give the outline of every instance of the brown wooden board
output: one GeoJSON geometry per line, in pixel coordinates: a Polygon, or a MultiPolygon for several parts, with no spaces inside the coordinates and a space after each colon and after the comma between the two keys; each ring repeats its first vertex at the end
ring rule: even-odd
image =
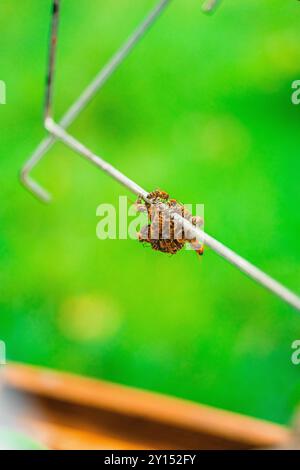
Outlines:
{"type": "Polygon", "coordinates": [[[49,448],[54,449],[148,449],[241,449],[275,447],[284,445],[290,439],[290,432],[286,427],[183,400],[102,381],[30,366],[9,364],[2,371],[1,421],[10,427],[21,429],[49,448]]]}

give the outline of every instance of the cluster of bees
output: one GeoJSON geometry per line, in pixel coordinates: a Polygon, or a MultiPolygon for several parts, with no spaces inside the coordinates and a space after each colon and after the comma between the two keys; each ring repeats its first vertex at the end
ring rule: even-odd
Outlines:
{"type": "Polygon", "coordinates": [[[178,221],[175,214],[177,214],[188,221],[196,227],[203,226],[203,219],[197,217],[193,217],[185,208],[181,203],[174,199],[170,199],[169,194],[160,190],[156,190],[148,194],[146,202],[140,198],[136,201],[136,207],[139,212],[147,212],[148,216],[148,223],[141,230],[138,234],[138,238],[141,243],[150,244],[153,250],[159,251],[164,253],[175,254],[182,249],[187,242],[198,255],[203,255],[204,249],[202,244],[187,230],[183,226],[182,221],[178,221]]]}

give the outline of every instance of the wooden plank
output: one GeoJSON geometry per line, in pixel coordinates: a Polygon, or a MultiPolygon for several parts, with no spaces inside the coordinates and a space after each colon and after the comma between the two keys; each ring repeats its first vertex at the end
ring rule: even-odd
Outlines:
{"type": "Polygon", "coordinates": [[[77,448],[83,445],[87,448],[103,448],[102,445],[112,448],[141,449],[167,448],[245,448],[279,446],[288,441],[290,434],[286,428],[275,424],[183,400],[107,382],[29,366],[11,364],[5,368],[4,376],[7,392],[14,396],[15,401],[31,403],[31,409],[38,407],[42,411],[36,419],[31,412],[26,416],[26,407],[18,411],[25,424],[42,433],[47,429],[48,440],[53,448],[63,448],[58,444],[63,442],[70,448],[77,448]]]}

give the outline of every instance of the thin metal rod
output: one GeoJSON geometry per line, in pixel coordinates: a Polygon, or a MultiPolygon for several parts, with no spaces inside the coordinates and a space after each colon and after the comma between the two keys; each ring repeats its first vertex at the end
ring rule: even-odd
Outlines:
{"type": "Polygon", "coordinates": [[[204,243],[212,249],[218,254],[248,276],[275,294],[283,300],[298,310],[300,310],[300,297],[267,274],[239,255],[229,248],[206,233],[204,234],[204,243]]]}
{"type": "Polygon", "coordinates": [[[45,119],[53,114],[53,112],[51,108],[53,101],[54,76],[56,59],[57,45],[57,41],[58,27],[60,12],[60,0],[53,0],[52,21],[51,31],[50,36],[50,44],[49,57],[47,78],[46,85],[45,113],[45,119]]]}
{"type": "MultiPolygon", "coordinates": [[[[170,215],[179,221],[185,229],[191,233],[202,243],[209,247],[222,257],[248,276],[279,297],[294,308],[300,311],[300,297],[298,296],[258,268],[202,230],[197,228],[184,218],[177,214],[169,210],[170,215]]],[[[54,135],[77,153],[84,157],[138,196],[146,200],[149,193],[102,158],[95,154],[53,121],[52,119],[48,118],[45,124],[48,131],[54,135]]]]}
{"type": "MultiPolygon", "coordinates": [[[[61,127],[65,129],[69,127],[82,111],[119,67],[163,12],[172,0],[161,0],[140,25],[132,34],[87,87],[73,105],[68,110],[59,123],[61,127]]],[[[51,195],[29,176],[31,172],[57,140],[55,136],[49,136],[42,141],[24,165],[21,171],[20,178],[23,185],[39,199],[47,203],[51,201],[51,195]]],[[[47,80],[48,88],[50,88],[49,83],[51,83],[51,92],[47,91],[46,98],[46,108],[50,111],[49,103],[51,103],[53,88],[53,73],[47,80]]],[[[49,58],[56,57],[51,53],[52,47],[51,42],[49,58]]],[[[53,70],[54,65],[53,61],[51,66],[49,66],[49,71],[53,70]]],[[[59,0],[57,0],[58,6],[58,14],[59,12],[59,0]]],[[[48,111],[46,117],[51,116],[48,111]]],[[[57,23],[53,26],[57,29],[57,23]]],[[[52,32],[51,37],[54,37],[52,32]]]]}
{"type": "Polygon", "coordinates": [[[216,8],[219,4],[221,0],[206,0],[203,5],[202,8],[202,10],[206,13],[212,13],[216,8]]]}
{"type": "Polygon", "coordinates": [[[45,126],[48,131],[58,139],[62,141],[73,150],[85,158],[108,174],[124,186],[131,190],[135,195],[143,197],[141,198],[146,199],[148,193],[144,190],[138,185],[119,171],[114,167],[99,156],[98,156],[76,139],[65,131],[62,127],[55,123],[52,118],[48,118],[45,123],[45,126]]]}

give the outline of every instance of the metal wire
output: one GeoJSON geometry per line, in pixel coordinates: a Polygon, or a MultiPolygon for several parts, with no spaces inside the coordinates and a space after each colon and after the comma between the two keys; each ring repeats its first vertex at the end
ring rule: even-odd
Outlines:
{"type": "MultiPolygon", "coordinates": [[[[27,181],[28,173],[42,156],[45,151],[58,139],[123,185],[138,196],[149,202],[147,191],[81,143],[64,129],[86,104],[89,99],[94,95],[101,85],[103,79],[93,81],[88,92],[79,99],[67,114],[65,120],[58,124],[51,118],[51,110],[53,91],[53,81],[57,30],[60,0],[54,0],[52,30],[50,43],[49,72],[47,83],[45,111],[45,127],[52,137],[42,143],[23,169],[22,175],[31,190],[38,191],[38,195],[44,197],[46,193],[32,180],[27,181]]],[[[183,228],[187,230],[201,242],[212,249],[219,255],[257,282],[298,310],[300,310],[300,297],[236,253],[214,238],[195,226],[186,219],[175,213],[171,209],[166,207],[171,216],[182,224],[183,228]]],[[[170,0],[163,0],[153,12],[127,43],[119,55],[117,61],[111,61],[106,73],[106,79],[120,63],[139,38],[160,13],[170,0]]]]}
{"type": "Polygon", "coordinates": [[[207,13],[209,13],[213,12],[218,5],[219,5],[220,1],[221,0],[206,0],[203,5],[202,10],[207,13]]]}
{"type": "MultiPolygon", "coordinates": [[[[69,127],[107,81],[125,60],[134,48],[141,40],[154,23],[163,12],[172,0],[161,0],[145,19],[132,34],[87,87],[80,96],[68,110],[59,123],[61,127],[65,129],[69,127]]],[[[30,176],[31,171],[51,148],[57,140],[55,136],[47,136],[39,145],[27,161],[21,171],[20,177],[23,185],[39,199],[47,203],[51,201],[51,195],[34,180],[30,176]]],[[[54,43],[50,50],[49,70],[47,78],[48,82],[46,100],[46,109],[49,108],[53,88],[53,68],[54,64],[52,55],[57,44],[56,37],[58,12],[60,4],[58,0],[55,7],[53,7],[53,26],[54,30],[51,35],[51,39],[54,43]],[[49,80],[52,81],[51,87],[49,85],[49,80]],[[57,12],[54,12],[54,8],[56,8],[57,12]]]]}

